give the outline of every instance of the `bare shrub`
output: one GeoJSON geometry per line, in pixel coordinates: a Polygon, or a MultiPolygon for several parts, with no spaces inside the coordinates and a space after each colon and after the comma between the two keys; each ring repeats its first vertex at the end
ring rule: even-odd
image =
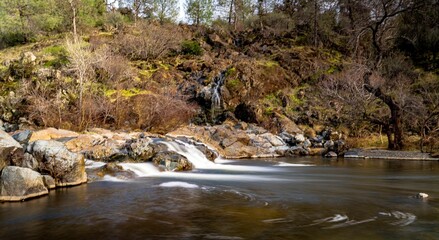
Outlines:
{"type": "Polygon", "coordinates": [[[179,28],[174,25],[169,24],[159,25],[160,24],[142,22],[128,32],[120,35],[115,40],[115,44],[118,48],[120,53],[132,60],[148,60],[157,59],[167,55],[170,52],[179,50],[181,41],[183,40],[183,36],[179,28]]]}

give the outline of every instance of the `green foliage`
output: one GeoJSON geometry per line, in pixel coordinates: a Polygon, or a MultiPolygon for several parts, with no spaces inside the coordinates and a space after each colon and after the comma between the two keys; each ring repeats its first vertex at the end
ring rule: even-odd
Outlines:
{"type": "Polygon", "coordinates": [[[46,67],[52,67],[59,68],[68,64],[69,62],[68,58],[68,54],[64,46],[60,45],[53,45],[55,46],[50,46],[44,49],[42,51],[50,56],[44,65],[46,67]]]}
{"type": "Polygon", "coordinates": [[[192,23],[193,24],[197,25],[202,24],[209,24],[212,22],[213,12],[213,1],[211,0],[186,0],[186,15],[187,13],[189,19],[192,23]]]}
{"type": "Polygon", "coordinates": [[[197,41],[187,40],[186,40],[182,42],[181,49],[182,53],[186,55],[194,55],[198,56],[203,54],[203,50],[200,45],[197,41]]]}

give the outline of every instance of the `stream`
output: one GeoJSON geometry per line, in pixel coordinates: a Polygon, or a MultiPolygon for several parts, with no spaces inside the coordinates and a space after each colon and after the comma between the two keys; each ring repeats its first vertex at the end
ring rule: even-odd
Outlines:
{"type": "Polygon", "coordinates": [[[227,160],[217,159],[216,164],[205,163],[192,172],[159,172],[147,163],[122,165],[134,171],[140,177],[127,181],[111,178],[70,188],[56,189],[47,196],[19,203],[0,203],[0,239],[221,239],[399,239],[439,239],[439,161],[427,161],[332,159],[299,157],[291,158],[247,160],[227,160]],[[416,199],[413,195],[423,191],[431,196],[427,199],[416,199]]]}

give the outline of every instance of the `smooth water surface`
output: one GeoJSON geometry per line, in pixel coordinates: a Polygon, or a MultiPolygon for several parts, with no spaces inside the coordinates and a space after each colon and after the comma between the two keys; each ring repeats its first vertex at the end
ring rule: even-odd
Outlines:
{"type": "Polygon", "coordinates": [[[362,160],[328,160],[317,158],[286,158],[288,159],[222,161],[225,167],[197,170],[186,173],[160,173],[130,181],[102,181],[53,191],[47,196],[20,203],[0,203],[0,239],[286,239],[439,239],[439,162],[410,161],[362,160]],[[430,196],[426,201],[412,197],[419,192],[427,192],[430,196]],[[239,171],[233,170],[232,165],[239,165],[239,171]]]}

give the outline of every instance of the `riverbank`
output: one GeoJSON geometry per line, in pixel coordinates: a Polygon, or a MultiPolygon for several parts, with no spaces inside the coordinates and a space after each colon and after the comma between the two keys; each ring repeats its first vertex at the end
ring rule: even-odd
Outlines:
{"type": "Polygon", "coordinates": [[[377,150],[355,149],[351,149],[345,153],[344,158],[362,158],[366,159],[370,158],[379,159],[387,159],[414,160],[437,161],[439,160],[439,158],[432,157],[430,153],[426,153],[410,151],[405,151],[377,150]]]}

